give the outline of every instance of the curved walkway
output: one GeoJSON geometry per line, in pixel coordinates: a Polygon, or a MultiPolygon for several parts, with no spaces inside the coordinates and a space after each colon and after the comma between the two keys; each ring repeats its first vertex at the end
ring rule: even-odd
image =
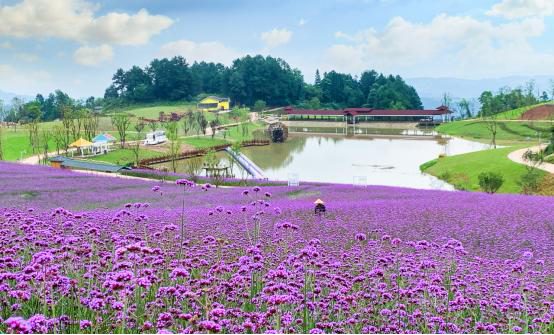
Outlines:
{"type": "MultiPolygon", "coordinates": [[[[508,156],[509,159],[517,163],[523,164],[529,166],[533,166],[531,163],[526,161],[523,157],[526,151],[530,150],[535,152],[544,148],[546,144],[537,146],[516,150],[511,152],[508,156]]],[[[554,173],[554,164],[545,162],[535,167],[542,170],[550,173],[554,173]]]]}

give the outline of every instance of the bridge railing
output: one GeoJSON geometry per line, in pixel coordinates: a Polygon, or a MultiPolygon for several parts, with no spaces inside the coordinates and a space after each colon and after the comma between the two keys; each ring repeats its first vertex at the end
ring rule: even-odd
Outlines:
{"type": "MultiPolygon", "coordinates": [[[[172,161],[173,159],[178,160],[207,155],[206,154],[209,150],[217,151],[221,151],[231,146],[231,144],[224,144],[220,145],[214,146],[208,148],[196,149],[192,150],[188,150],[178,154],[174,158],[172,154],[162,155],[146,159],[140,160],[138,166],[146,166],[161,163],[172,161]]],[[[241,147],[269,145],[269,140],[255,139],[253,140],[245,141],[241,142],[241,147]]]]}

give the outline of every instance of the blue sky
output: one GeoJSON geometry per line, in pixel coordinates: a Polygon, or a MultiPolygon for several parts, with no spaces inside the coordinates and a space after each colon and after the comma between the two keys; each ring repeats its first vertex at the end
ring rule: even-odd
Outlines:
{"type": "Polygon", "coordinates": [[[311,1],[276,0],[254,1],[250,0],[112,1],[76,0],[0,0],[0,90],[33,95],[37,92],[47,93],[58,88],[78,97],[103,94],[117,68],[128,68],[135,64],[143,66],[156,57],[182,55],[190,62],[197,60],[218,61],[228,65],[234,58],[249,54],[261,54],[282,57],[292,66],[301,69],[307,81],[312,81],[316,69],[323,71],[334,69],[356,75],[368,68],[409,77],[452,77],[474,79],[520,75],[552,75],[554,70],[554,23],[554,0],[357,0],[311,1]]]}

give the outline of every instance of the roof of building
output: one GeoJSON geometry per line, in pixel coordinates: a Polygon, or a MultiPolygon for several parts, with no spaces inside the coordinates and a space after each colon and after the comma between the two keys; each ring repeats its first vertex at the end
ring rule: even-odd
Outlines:
{"type": "Polygon", "coordinates": [[[77,160],[62,156],[57,156],[48,160],[48,161],[61,163],[62,167],[83,169],[95,171],[106,172],[117,172],[123,169],[130,169],[129,167],[114,165],[98,163],[87,161],[81,160],[77,160]]]}
{"type": "Polygon", "coordinates": [[[296,109],[292,107],[285,107],[285,113],[289,115],[317,115],[340,116],[347,115],[356,116],[360,115],[369,116],[431,116],[448,114],[452,112],[446,106],[441,106],[432,110],[381,110],[369,108],[348,108],[340,110],[316,110],[296,109]]]}
{"type": "Polygon", "coordinates": [[[217,101],[221,102],[226,102],[230,101],[230,98],[214,96],[208,96],[206,97],[199,102],[201,102],[207,99],[219,100],[217,101]]]}
{"type": "Polygon", "coordinates": [[[92,146],[92,142],[90,142],[82,138],[79,138],[78,140],[70,144],[69,147],[73,148],[74,147],[80,148],[83,147],[88,147],[92,146]]]}
{"type": "Polygon", "coordinates": [[[114,142],[115,140],[115,139],[112,135],[104,133],[105,134],[100,134],[93,138],[92,141],[95,142],[114,142]]]}

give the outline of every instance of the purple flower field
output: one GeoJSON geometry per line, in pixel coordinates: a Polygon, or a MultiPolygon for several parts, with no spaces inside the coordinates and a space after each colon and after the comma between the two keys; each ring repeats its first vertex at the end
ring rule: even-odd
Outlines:
{"type": "Polygon", "coordinates": [[[554,199],[528,196],[416,190],[403,188],[313,184],[296,187],[228,188],[192,187],[189,182],[167,183],[95,176],[42,167],[0,163],[0,333],[511,333],[554,333],[554,199]],[[314,215],[313,203],[318,197],[325,201],[328,211],[322,216],[314,215]]]}

